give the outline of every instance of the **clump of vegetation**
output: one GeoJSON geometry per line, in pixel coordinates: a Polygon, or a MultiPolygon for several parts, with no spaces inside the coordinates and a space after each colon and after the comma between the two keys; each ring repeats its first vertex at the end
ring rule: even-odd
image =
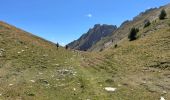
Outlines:
{"type": "Polygon", "coordinates": [[[168,26],[170,26],[170,19],[167,23],[168,26]]]}
{"type": "Polygon", "coordinates": [[[132,41],[137,39],[137,33],[140,31],[138,30],[140,29],[136,28],[133,27],[130,31],[128,38],[129,38],[129,41],[132,41]]]}
{"type": "Polygon", "coordinates": [[[116,49],[118,45],[116,44],[114,46],[116,49]]]}
{"type": "Polygon", "coordinates": [[[151,22],[149,20],[145,20],[144,23],[144,28],[148,27],[149,25],[150,27],[151,22]]]}
{"type": "Polygon", "coordinates": [[[161,20],[165,19],[165,18],[167,15],[165,9],[162,9],[161,14],[160,12],[159,19],[161,20]]]}
{"type": "Polygon", "coordinates": [[[167,61],[163,62],[159,61],[157,62],[156,62],[149,66],[150,67],[164,69],[168,69],[169,71],[170,67],[170,62],[167,61]]]}
{"type": "Polygon", "coordinates": [[[168,23],[168,26],[170,26],[170,23],[168,23]]]}
{"type": "Polygon", "coordinates": [[[29,91],[24,92],[27,94],[25,95],[31,96],[35,96],[35,94],[29,91]]]}
{"type": "Polygon", "coordinates": [[[103,50],[103,48],[102,48],[98,51],[102,52],[103,50]]]}

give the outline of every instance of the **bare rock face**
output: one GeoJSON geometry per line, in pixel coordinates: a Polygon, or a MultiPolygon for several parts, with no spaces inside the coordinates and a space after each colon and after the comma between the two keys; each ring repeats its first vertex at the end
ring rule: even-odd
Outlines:
{"type": "Polygon", "coordinates": [[[112,32],[116,30],[117,28],[117,27],[113,25],[109,25],[103,24],[104,25],[97,24],[91,29],[89,29],[89,31],[81,36],[79,39],[74,41],[67,45],[70,47],[70,48],[80,50],[85,51],[91,48],[93,44],[94,45],[95,44],[102,39],[102,38],[112,34],[112,32]]]}

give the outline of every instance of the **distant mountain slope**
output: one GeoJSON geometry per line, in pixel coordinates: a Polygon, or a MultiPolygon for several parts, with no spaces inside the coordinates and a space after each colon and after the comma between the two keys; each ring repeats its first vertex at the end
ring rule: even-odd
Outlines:
{"type": "MultiPolygon", "coordinates": [[[[165,98],[165,100],[169,100],[170,96],[170,7],[166,6],[165,9],[167,13],[167,17],[163,20],[161,20],[154,15],[155,19],[151,21],[151,25],[143,29],[143,24],[140,28],[138,35],[138,39],[131,41],[126,37],[119,41],[117,47],[111,44],[104,50],[100,52],[87,52],[85,62],[84,61],[85,68],[97,70],[90,73],[93,74],[91,78],[96,81],[96,84],[98,84],[98,87],[103,86],[111,86],[118,89],[114,93],[110,94],[109,98],[113,100],[162,100],[159,98],[165,98]],[[111,74],[107,77],[103,78],[107,74],[111,74]],[[103,82],[100,80],[105,80],[103,82]]],[[[156,12],[160,14],[160,11],[156,12]]],[[[108,99],[103,99],[106,100],[108,99]]]]}
{"type": "MultiPolygon", "coordinates": [[[[88,66],[90,66],[96,70],[97,70],[94,74],[94,76],[98,76],[100,72],[104,70],[108,73],[110,73],[110,79],[106,80],[110,85],[113,85],[113,87],[117,87],[117,90],[114,95],[110,96],[110,98],[114,98],[116,100],[118,99],[123,100],[131,100],[129,99],[136,100],[160,100],[159,98],[162,96],[167,100],[170,98],[170,88],[169,90],[170,84],[170,31],[170,27],[168,24],[170,20],[168,19],[161,21],[157,22],[144,30],[144,31],[140,31],[139,34],[143,34],[145,31],[147,35],[138,39],[134,41],[129,41],[128,39],[124,39],[121,43],[120,42],[117,48],[111,47],[101,52],[96,53],[96,57],[90,53],[87,58],[92,57],[90,61],[88,58],[88,62],[84,63],[88,66]],[[154,27],[158,28],[153,30],[153,26],[154,27]],[[103,59],[103,62],[100,60],[103,59]],[[127,94],[129,95],[124,95],[127,94]]],[[[99,80],[99,77],[98,79],[95,80],[99,80]]]]}
{"type": "Polygon", "coordinates": [[[170,4],[168,4],[168,5],[160,7],[161,8],[153,8],[149,9],[144,12],[141,13],[137,16],[132,19],[134,20],[128,20],[123,22],[120,27],[119,26],[117,30],[113,32],[111,36],[107,36],[102,39],[99,41],[89,49],[92,51],[100,51],[100,50],[111,46],[112,45],[116,44],[126,37],[127,37],[128,33],[129,35],[130,30],[132,27],[136,27],[140,29],[143,29],[144,24],[145,20],[148,20],[153,21],[157,19],[159,14],[160,14],[160,12],[164,7],[164,9],[168,9],[170,8],[170,4]]]}
{"type": "Polygon", "coordinates": [[[89,31],[81,36],[79,39],[72,42],[67,45],[70,47],[70,48],[80,50],[85,51],[89,49],[104,37],[111,35],[113,31],[114,31],[118,28],[115,26],[111,25],[107,25],[103,24],[105,25],[96,24],[92,29],[89,29],[89,31]]]}

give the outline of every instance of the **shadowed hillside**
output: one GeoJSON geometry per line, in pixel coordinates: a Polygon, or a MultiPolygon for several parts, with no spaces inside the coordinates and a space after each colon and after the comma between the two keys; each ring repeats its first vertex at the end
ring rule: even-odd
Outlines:
{"type": "Polygon", "coordinates": [[[97,24],[93,26],[95,27],[91,29],[90,28],[88,32],[82,35],[79,39],[74,41],[67,45],[70,47],[70,48],[79,50],[83,51],[87,51],[88,50],[99,41],[103,38],[107,36],[110,36],[112,32],[116,30],[117,28],[116,26],[110,25],[105,25],[105,24],[103,25],[97,24]]]}

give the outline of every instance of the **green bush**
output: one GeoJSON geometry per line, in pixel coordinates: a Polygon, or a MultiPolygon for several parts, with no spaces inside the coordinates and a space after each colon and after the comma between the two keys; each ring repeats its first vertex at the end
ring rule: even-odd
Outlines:
{"type": "Polygon", "coordinates": [[[170,26],[170,23],[168,23],[168,26],[170,26]]]}
{"type": "Polygon", "coordinates": [[[137,33],[140,31],[138,30],[140,29],[136,28],[133,27],[130,31],[128,38],[129,38],[129,41],[132,41],[137,39],[137,33]]]}
{"type": "Polygon", "coordinates": [[[103,50],[103,48],[102,48],[98,51],[102,52],[103,50]]]}
{"type": "Polygon", "coordinates": [[[149,20],[145,20],[144,24],[144,28],[148,27],[149,25],[150,27],[151,22],[149,20]]]}
{"type": "Polygon", "coordinates": [[[159,16],[160,21],[161,20],[165,19],[165,18],[167,15],[165,10],[163,8],[159,16]]]}
{"type": "Polygon", "coordinates": [[[116,44],[114,46],[116,49],[118,45],[116,44]]]}

